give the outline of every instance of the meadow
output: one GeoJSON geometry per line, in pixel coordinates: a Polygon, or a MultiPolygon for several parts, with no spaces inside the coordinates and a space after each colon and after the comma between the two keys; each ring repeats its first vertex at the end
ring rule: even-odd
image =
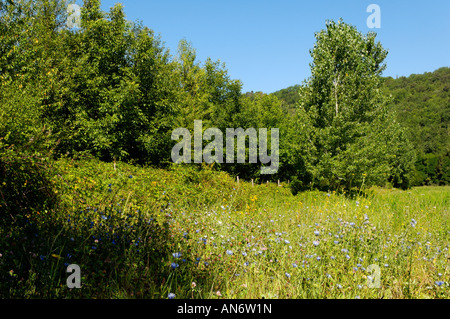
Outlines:
{"type": "Polygon", "coordinates": [[[56,202],[52,207],[31,210],[23,216],[16,216],[16,223],[0,227],[0,298],[187,298],[208,299],[221,298],[238,299],[355,298],[449,298],[450,187],[419,187],[406,190],[379,188],[361,189],[350,194],[333,192],[305,191],[293,196],[288,185],[272,183],[256,184],[237,180],[204,164],[201,170],[192,166],[173,166],[169,169],[146,168],[122,163],[106,163],[93,159],[62,159],[51,164],[51,183],[56,202]],[[69,289],[65,283],[69,274],[65,271],[70,264],[78,264],[81,270],[81,288],[69,289]]]}

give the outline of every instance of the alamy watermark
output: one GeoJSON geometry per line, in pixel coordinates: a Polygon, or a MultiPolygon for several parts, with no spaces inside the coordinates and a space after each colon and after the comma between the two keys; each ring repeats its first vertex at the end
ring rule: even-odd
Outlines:
{"type": "Polygon", "coordinates": [[[75,4],[69,4],[67,8],[67,12],[68,16],[66,23],[67,27],[70,28],[81,28],[81,8],[79,5],[75,4]]]}
{"type": "Polygon", "coordinates": [[[367,7],[366,12],[371,13],[367,19],[367,27],[372,29],[375,28],[381,28],[381,10],[379,5],[375,4],[371,4],[367,7]]]}
{"type": "Polygon", "coordinates": [[[380,267],[376,264],[372,264],[368,266],[367,271],[367,272],[371,274],[367,276],[367,284],[368,288],[380,288],[381,286],[381,271],[380,267]]]}
{"type": "Polygon", "coordinates": [[[76,288],[81,288],[81,271],[79,266],[75,264],[72,264],[67,267],[66,272],[72,274],[67,277],[66,283],[67,287],[71,289],[76,288]]]}
{"type": "MultiPolygon", "coordinates": [[[[263,164],[270,164],[261,166],[261,174],[277,174],[279,166],[279,128],[271,128],[270,144],[270,156],[268,153],[268,132],[267,128],[259,128],[259,137],[255,128],[249,128],[245,130],[241,128],[227,128],[225,133],[226,137],[226,163],[235,163],[235,138],[237,138],[237,163],[245,163],[246,155],[246,141],[248,137],[248,153],[249,163],[256,164],[259,156],[259,161],[263,164]]],[[[218,128],[208,128],[203,133],[202,120],[194,120],[194,163],[201,163],[204,161],[209,164],[215,162],[224,164],[223,144],[224,133],[218,128]],[[203,148],[203,141],[210,141],[214,136],[214,140],[203,148]]],[[[192,139],[190,132],[187,128],[177,128],[172,133],[171,140],[177,140],[182,136],[182,140],[175,145],[172,150],[171,156],[173,163],[192,163],[192,157],[191,153],[192,139]]]]}

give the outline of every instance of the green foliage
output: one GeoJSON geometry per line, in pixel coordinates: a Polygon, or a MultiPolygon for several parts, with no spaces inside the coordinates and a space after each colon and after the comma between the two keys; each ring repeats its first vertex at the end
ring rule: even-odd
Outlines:
{"type": "Polygon", "coordinates": [[[415,167],[416,171],[413,181],[413,185],[437,185],[441,184],[448,185],[448,163],[450,159],[450,140],[448,136],[448,128],[450,108],[449,85],[450,68],[444,67],[435,71],[418,75],[414,74],[408,77],[401,77],[397,79],[387,78],[385,82],[386,89],[393,97],[390,107],[396,111],[398,120],[407,130],[407,134],[418,155],[415,167]]]}
{"type": "Polygon", "coordinates": [[[321,189],[336,189],[342,187],[349,189],[355,186],[383,185],[392,173],[400,178],[396,184],[409,187],[409,179],[400,177],[409,174],[410,166],[393,162],[396,156],[403,156],[402,162],[406,163],[412,159],[410,150],[407,154],[394,150],[402,145],[406,149],[405,138],[401,139],[400,127],[394,123],[394,117],[390,115],[387,107],[388,97],[382,94],[381,74],[385,67],[383,63],[387,53],[375,39],[375,34],[362,35],[355,28],[340,21],[336,23],[332,21],[327,23],[326,29],[316,34],[317,42],[312,51],[311,78],[301,87],[298,111],[301,117],[312,130],[307,133],[310,151],[307,160],[308,169],[313,177],[313,182],[321,189]],[[391,173],[391,168],[395,166],[398,172],[391,173]]]}
{"type": "MultiPolygon", "coordinates": [[[[417,156],[413,175],[410,179],[411,185],[449,185],[448,174],[449,151],[448,125],[449,121],[448,114],[449,103],[448,88],[449,67],[444,67],[435,71],[422,74],[414,74],[408,77],[390,78],[383,78],[383,87],[387,94],[393,95],[388,105],[389,110],[396,113],[396,119],[404,129],[407,138],[412,145],[417,156]]],[[[293,111],[300,100],[300,94],[292,94],[298,86],[294,86],[272,93],[281,99],[288,109],[293,111]]]]}
{"type": "MultiPolygon", "coordinates": [[[[54,191],[53,184],[50,182],[52,169],[47,157],[45,157],[36,152],[32,152],[28,149],[17,149],[13,146],[7,147],[0,142],[0,173],[1,177],[0,182],[0,224],[4,225],[13,224],[23,225],[25,218],[25,214],[37,211],[51,210],[56,202],[56,197],[54,191]]],[[[27,146],[32,149],[32,144],[27,146]]]]}
{"type": "MultiPolygon", "coordinates": [[[[400,80],[386,80],[388,89],[384,90],[381,74],[387,52],[376,42],[374,33],[364,36],[349,24],[329,22],[316,36],[310,82],[270,95],[261,92],[242,94],[242,82],[230,78],[225,64],[220,61],[197,61],[196,51],[187,40],[180,41],[178,55],[173,57],[150,28],[126,20],[122,4],[103,12],[99,0],[84,0],[80,29],[69,30],[65,24],[67,2],[60,0],[0,1],[0,251],[0,296],[4,298],[126,298],[130,297],[165,298],[170,291],[181,297],[217,297],[216,289],[231,297],[287,296],[318,297],[342,296],[333,282],[324,281],[324,272],[332,270],[338,279],[352,270],[341,260],[330,269],[311,264],[287,282],[283,272],[307,252],[313,254],[338,253],[337,247],[313,248],[313,236],[303,222],[323,222],[322,213],[327,215],[325,230],[340,233],[343,223],[333,222],[333,218],[359,218],[361,226],[347,229],[352,257],[381,258],[380,246],[391,239],[385,233],[399,234],[399,238],[415,238],[402,230],[411,217],[419,219],[420,210],[430,212],[432,207],[442,214],[426,215],[421,241],[444,242],[445,230],[434,231],[447,222],[448,190],[419,203],[405,192],[395,200],[391,198],[386,212],[382,200],[371,212],[377,218],[370,227],[361,218],[371,201],[361,196],[361,206],[342,195],[328,194],[327,198],[317,191],[301,192],[307,189],[343,189],[359,196],[364,188],[377,185],[407,188],[411,183],[424,184],[448,183],[450,168],[448,153],[448,108],[447,67],[432,75],[400,80]],[[248,143],[245,164],[171,165],[172,129],[180,127],[193,128],[194,120],[203,120],[204,128],[215,127],[225,132],[227,128],[280,129],[279,172],[266,177],[260,174],[261,163],[248,164],[248,143]],[[76,262],[82,269],[82,289],[69,291],[65,286],[66,266],[76,262]],[[300,234],[291,240],[309,244],[298,251],[285,251],[278,231],[300,234]],[[370,244],[355,245],[359,238],[368,234],[370,244]],[[238,248],[250,256],[249,260],[237,255],[238,248]],[[249,281],[259,288],[246,290],[249,281]],[[421,114],[417,105],[430,107],[421,114]],[[414,209],[409,216],[403,212],[406,207],[414,209]],[[298,278],[316,278],[310,284],[298,278]],[[257,253],[249,250],[250,245],[262,250],[257,253]],[[436,87],[436,94],[427,92],[428,87],[436,87]],[[410,118],[410,114],[419,114],[422,119],[410,118]],[[181,250],[183,259],[173,256],[181,250]],[[231,246],[235,254],[225,253],[231,246]],[[387,97],[390,89],[394,99],[387,97]],[[283,183],[264,183],[279,180],[283,183]]],[[[380,295],[389,296],[389,287],[402,285],[391,282],[393,278],[409,279],[405,270],[411,263],[401,255],[388,260],[397,266],[387,271],[387,282],[380,295]]],[[[421,260],[431,254],[419,254],[413,265],[427,272],[424,279],[429,283],[446,260],[441,253],[438,262],[431,265],[421,260]]],[[[356,295],[355,280],[346,279],[345,296],[356,295]]],[[[420,287],[420,293],[447,296],[440,290],[426,291],[420,287]]],[[[394,244],[406,249],[400,239],[394,244]]],[[[379,294],[365,293],[366,298],[379,294]]]]}

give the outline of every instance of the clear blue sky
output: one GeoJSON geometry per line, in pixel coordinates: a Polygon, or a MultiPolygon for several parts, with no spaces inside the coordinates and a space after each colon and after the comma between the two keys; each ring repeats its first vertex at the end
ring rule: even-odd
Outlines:
{"type": "Polygon", "coordinates": [[[232,79],[240,79],[243,83],[243,92],[252,91],[261,91],[268,93],[300,83],[310,75],[309,64],[311,60],[309,53],[315,42],[314,33],[324,28],[327,19],[337,20],[342,17],[345,22],[356,26],[359,31],[365,34],[369,31],[374,31],[378,34],[377,38],[389,52],[385,76],[407,76],[413,73],[429,72],[443,66],[450,66],[450,0],[430,0],[426,1],[408,0],[342,0],[338,1],[326,0],[301,1],[297,0],[157,0],[102,0],[102,10],[107,11],[117,2],[123,3],[128,20],[141,22],[159,34],[172,55],[176,54],[178,42],[184,38],[191,42],[197,53],[198,60],[202,62],[209,57],[226,63],[226,67],[232,79]],[[370,14],[365,11],[371,3],[379,5],[381,9],[381,29],[369,29],[366,22],[370,14]]]}

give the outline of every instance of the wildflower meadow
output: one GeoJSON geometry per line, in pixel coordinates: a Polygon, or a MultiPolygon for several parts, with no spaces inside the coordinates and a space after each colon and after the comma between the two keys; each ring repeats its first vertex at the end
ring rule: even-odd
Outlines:
{"type": "Polygon", "coordinates": [[[52,181],[60,199],[53,209],[30,212],[11,228],[2,227],[0,243],[1,298],[126,298],[238,299],[343,298],[449,298],[449,209],[450,193],[448,187],[420,187],[406,191],[376,188],[366,189],[353,194],[312,191],[292,195],[287,185],[274,183],[253,184],[242,181],[238,182],[224,173],[212,171],[207,165],[200,170],[187,166],[175,166],[170,170],[158,170],[119,163],[115,166],[91,159],[75,161],[66,159],[56,162],[52,168],[56,173],[52,181]],[[69,289],[67,285],[67,266],[77,264],[81,272],[81,287],[69,289]]]}

